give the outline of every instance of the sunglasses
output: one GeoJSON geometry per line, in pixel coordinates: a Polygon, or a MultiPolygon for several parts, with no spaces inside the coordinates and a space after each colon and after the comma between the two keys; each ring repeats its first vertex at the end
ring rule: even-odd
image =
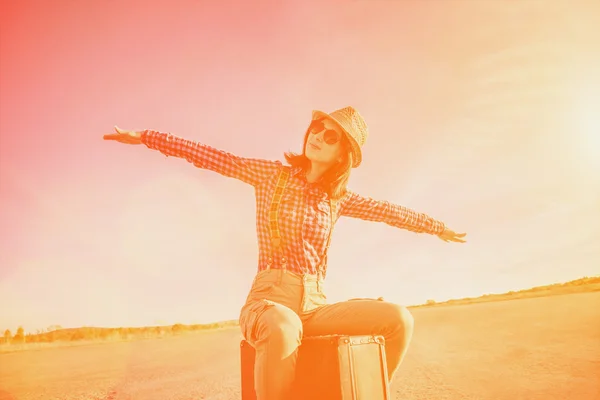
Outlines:
{"type": "Polygon", "coordinates": [[[333,145],[339,142],[342,138],[340,134],[336,131],[332,129],[326,129],[324,124],[322,120],[313,120],[310,125],[310,130],[312,134],[317,134],[323,131],[325,131],[323,135],[323,139],[328,145],[333,145]]]}

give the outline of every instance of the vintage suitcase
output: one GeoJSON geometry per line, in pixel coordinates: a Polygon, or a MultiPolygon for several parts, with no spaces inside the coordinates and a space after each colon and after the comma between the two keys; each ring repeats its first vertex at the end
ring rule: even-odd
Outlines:
{"type": "MultiPolygon", "coordinates": [[[[384,340],[383,336],[362,336],[330,335],[328,336],[305,337],[299,349],[298,359],[292,400],[308,399],[317,400],[391,400],[385,358],[384,340]]],[[[242,400],[255,400],[254,383],[254,350],[246,341],[242,340],[241,345],[241,358],[242,400]]]]}

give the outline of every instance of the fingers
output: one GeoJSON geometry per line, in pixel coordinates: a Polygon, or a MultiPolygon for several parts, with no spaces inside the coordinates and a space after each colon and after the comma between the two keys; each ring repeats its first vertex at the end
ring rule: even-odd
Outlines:
{"type": "Polygon", "coordinates": [[[114,125],[114,128],[117,133],[106,134],[102,136],[104,140],[113,140],[122,141],[126,140],[128,134],[130,136],[135,136],[133,133],[126,130],[120,128],[116,125],[114,125]]]}
{"type": "Polygon", "coordinates": [[[119,139],[125,131],[124,131],[118,127],[119,126],[114,125],[114,128],[117,133],[115,133],[107,134],[103,135],[103,139],[106,140],[119,140],[119,139]]]}
{"type": "Polygon", "coordinates": [[[448,230],[443,234],[439,236],[441,240],[446,241],[444,242],[449,242],[466,243],[466,240],[460,239],[466,236],[466,233],[462,233],[458,234],[452,231],[448,230]]]}
{"type": "Polygon", "coordinates": [[[128,144],[138,144],[140,143],[139,139],[137,139],[131,136],[132,135],[117,133],[119,134],[107,134],[103,135],[103,139],[106,140],[110,140],[128,144]]]}
{"type": "Polygon", "coordinates": [[[447,228],[437,237],[446,242],[466,243],[466,240],[460,239],[465,237],[467,233],[457,233],[447,228]]]}
{"type": "Polygon", "coordinates": [[[464,243],[467,241],[459,238],[459,237],[463,237],[466,235],[464,234],[458,235],[458,234],[453,237],[450,238],[451,241],[460,243],[464,243]]]}
{"type": "Polygon", "coordinates": [[[466,241],[464,240],[452,238],[448,239],[441,239],[447,242],[464,243],[466,243],[466,241]]]}
{"type": "Polygon", "coordinates": [[[126,140],[126,136],[122,134],[106,134],[102,136],[104,140],[114,140],[121,141],[126,140]]]}
{"type": "Polygon", "coordinates": [[[457,234],[451,239],[455,242],[461,243],[465,243],[467,241],[460,238],[462,238],[466,236],[466,233],[462,233],[464,234],[457,234]]]}

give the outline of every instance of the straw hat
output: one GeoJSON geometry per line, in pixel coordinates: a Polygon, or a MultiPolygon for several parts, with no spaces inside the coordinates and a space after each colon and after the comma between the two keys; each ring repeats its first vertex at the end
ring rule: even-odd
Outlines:
{"type": "Polygon", "coordinates": [[[328,113],[318,110],[314,110],[312,114],[314,119],[323,117],[334,121],[342,130],[346,135],[351,146],[351,151],[353,155],[353,163],[352,168],[356,168],[361,164],[362,158],[362,153],[361,149],[367,139],[369,134],[367,125],[363,118],[356,109],[350,106],[328,113]]]}

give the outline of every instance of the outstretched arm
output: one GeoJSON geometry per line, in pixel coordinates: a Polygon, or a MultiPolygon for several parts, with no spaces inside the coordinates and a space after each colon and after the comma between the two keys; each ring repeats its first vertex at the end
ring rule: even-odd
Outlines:
{"type": "Polygon", "coordinates": [[[216,149],[208,145],[178,137],[170,134],[150,130],[146,130],[141,133],[141,140],[148,148],[157,150],[166,155],[185,159],[199,168],[211,170],[225,176],[234,178],[255,186],[279,169],[280,162],[267,160],[240,157],[222,150],[216,149]]]}
{"type": "Polygon", "coordinates": [[[346,216],[370,221],[383,222],[391,226],[404,229],[418,233],[426,233],[437,236],[444,241],[450,241],[465,242],[459,238],[466,236],[464,234],[457,234],[446,227],[444,223],[433,218],[423,213],[420,213],[405,207],[382,200],[375,200],[369,197],[364,197],[353,192],[349,191],[341,203],[340,212],[340,216],[346,216]]]}
{"type": "Polygon", "coordinates": [[[115,127],[117,133],[104,135],[104,140],[113,140],[128,144],[145,144],[148,148],[160,151],[167,156],[182,158],[199,168],[211,170],[225,176],[234,178],[255,186],[279,169],[282,162],[250,158],[243,158],[198,142],[188,140],[166,133],[150,130],[146,130],[138,132],[128,131],[115,127]]]}

